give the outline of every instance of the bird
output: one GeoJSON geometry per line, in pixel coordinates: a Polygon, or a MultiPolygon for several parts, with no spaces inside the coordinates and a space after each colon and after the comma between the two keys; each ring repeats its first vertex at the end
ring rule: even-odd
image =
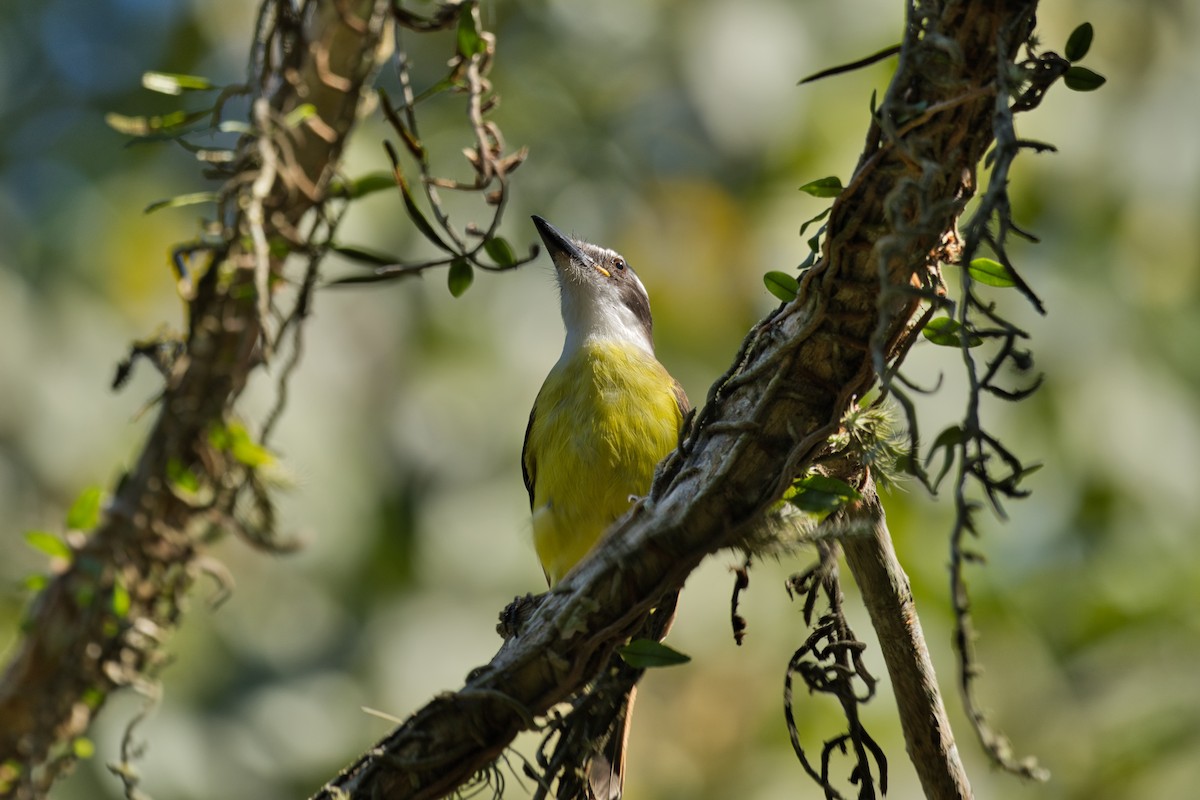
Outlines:
{"type": "MultiPolygon", "coordinates": [[[[648,494],[657,464],[674,449],[690,406],[684,389],[655,357],[650,301],[645,286],[623,256],[613,250],[568,237],[536,214],[531,218],[555,268],[565,334],[562,352],[544,381],[531,410],[522,451],[522,473],[530,501],[534,547],[549,587],[554,588],[600,540],[607,529],[628,511],[637,499],[648,494]]],[[[594,754],[587,768],[592,798],[618,800],[623,790],[626,745],[635,690],[631,690],[607,752],[594,754]]]]}

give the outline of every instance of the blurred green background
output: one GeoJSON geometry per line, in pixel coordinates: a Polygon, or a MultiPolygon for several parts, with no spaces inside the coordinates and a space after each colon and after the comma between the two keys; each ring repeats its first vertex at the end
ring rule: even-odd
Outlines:
{"type": "MultiPolygon", "coordinates": [[[[1021,136],[1057,143],[1061,153],[1020,158],[1013,176],[1014,217],[1044,241],[1015,247],[1020,269],[1049,307],[1047,318],[1010,303],[1029,328],[1046,385],[1029,403],[987,407],[994,431],[1043,469],[1029,480],[1034,496],[984,526],[988,568],[973,570],[984,701],[1021,753],[1035,753],[1054,775],[1047,785],[1023,785],[984,763],[954,694],[947,597],[948,504],[911,485],[885,498],[978,797],[1128,799],[1191,795],[1200,761],[1200,361],[1194,355],[1200,340],[1200,100],[1200,7],[1182,0],[1043,3],[1038,24],[1046,47],[1059,50],[1077,22],[1093,21],[1098,38],[1085,63],[1110,79],[1100,92],[1079,95],[1056,86],[1044,107],[1017,120],[1021,136]]],[[[481,276],[463,298],[451,299],[441,274],[374,288],[321,291],[285,418],[273,442],[297,485],[280,499],[284,530],[305,540],[300,554],[270,558],[229,540],[215,550],[237,580],[233,598],[214,611],[212,582],[201,580],[171,651],[163,704],[141,728],[143,788],[157,798],[303,797],[391,727],[361,706],[402,718],[494,654],[496,613],[515,595],[543,589],[530,541],[518,457],[529,405],[561,346],[556,290],[545,258],[514,273],[481,276]]],[[[797,228],[824,206],[796,187],[828,173],[848,177],[862,143],[871,91],[886,87],[892,62],[797,89],[798,78],[897,42],[904,5],[896,0],[835,3],[534,0],[483,4],[484,23],[500,37],[493,80],[504,102],[494,116],[512,146],[530,146],[502,232],[522,251],[535,240],[529,213],[624,252],[654,298],[660,356],[698,403],[731,359],[747,327],[775,304],[760,280],[766,269],[791,270],[807,254],[797,228]]],[[[191,155],[170,145],[130,147],[102,122],[105,112],[158,113],[179,103],[138,88],[145,69],[201,74],[223,84],[242,78],[255,8],[244,0],[49,0],[0,5],[0,570],[0,649],[11,646],[27,596],[21,581],[46,563],[21,540],[26,529],[60,530],[65,507],[88,484],[109,485],[135,456],[152,415],[136,415],[160,383],[144,364],[121,394],[107,389],[129,341],[182,323],[166,252],[199,232],[199,207],[140,213],[156,199],[207,188],[191,155]]],[[[695,657],[691,664],[648,675],[638,705],[627,790],[630,798],[820,797],[793,759],[780,712],[784,666],[805,633],[782,581],[809,561],[758,565],[742,605],[750,636],[739,649],[727,629],[733,555],[713,557],[689,581],[671,643],[695,657]]],[[[119,797],[119,783],[105,771],[140,700],[128,692],[112,699],[93,731],[98,753],[54,790],[59,799],[119,797]]],[[[343,241],[416,256],[423,250],[390,192],[361,203],[342,228],[343,241]]],[[[963,398],[956,352],[922,344],[911,354],[909,375],[928,384],[945,373],[945,389],[921,403],[926,432],[956,421],[963,398]]],[[[429,105],[422,132],[448,173],[465,176],[460,105],[442,99],[429,105]]],[[[918,797],[886,686],[866,720],[891,757],[890,798],[918,797]]],[[[376,119],[363,126],[347,158],[351,175],[386,167],[376,119]]],[[[450,43],[410,39],[418,89],[443,71],[450,43]]],[[[801,727],[811,746],[836,732],[830,705],[801,699],[801,727]]],[[[267,380],[257,382],[243,407],[254,421],[272,399],[267,380]]],[[[870,642],[870,627],[851,596],[857,631],[870,642]]],[[[328,274],[351,274],[357,267],[333,261],[328,274]]],[[[511,777],[508,797],[529,794],[511,777]]],[[[874,648],[867,662],[885,674],[874,648]]]]}

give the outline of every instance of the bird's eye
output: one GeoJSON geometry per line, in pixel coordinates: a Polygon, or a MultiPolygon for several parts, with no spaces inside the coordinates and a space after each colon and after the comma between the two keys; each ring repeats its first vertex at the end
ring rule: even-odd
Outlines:
{"type": "Polygon", "coordinates": [[[626,267],[626,262],[621,258],[617,258],[614,262],[615,269],[623,271],[626,267]]]}

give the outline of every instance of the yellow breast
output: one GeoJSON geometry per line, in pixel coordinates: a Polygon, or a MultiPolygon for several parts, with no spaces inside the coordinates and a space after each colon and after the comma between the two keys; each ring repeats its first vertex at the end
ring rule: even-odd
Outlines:
{"type": "Polygon", "coordinates": [[[533,482],[533,532],[535,548],[551,586],[558,582],[591,548],[610,525],[630,508],[631,498],[647,494],[656,464],[675,447],[683,415],[670,376],[652,356],[635,346],[607,342],[585,344],[575,355],[559,362],[549,374],[537,398],[526,445],[525,467],[533,482]]]}

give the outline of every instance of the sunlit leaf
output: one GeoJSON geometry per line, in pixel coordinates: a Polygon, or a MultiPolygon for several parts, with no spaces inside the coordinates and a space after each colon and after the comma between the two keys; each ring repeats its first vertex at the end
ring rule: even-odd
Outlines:
{"type": "Polygon", "coordinates": [[[119,618],[124,618],[128,615],[131,605],[131,598],[126,588],[118,581],[113,584],[111,603],[111,607],[114,614],[119,618]]]}
{"type": "Polygon", "coordinates": [[[94,756],[95,750],[95,744],[89,739],[84,737],[80,737],[72,740],[72,751],[75,757],[81,759],[88,759],[94,756]]]}
{"type": "Polygon", "coordinates": [[[159,116],[141,117],[131,117],[111,112],[105,115],[105,123],[118,132],[133,137],[146,137],[161,134],[175,134],[182,133],[184,128],[192,123],[211,115],[210,109],[191,112],[178,111],[159,116]]]}
{"type": "Polygon", "coordinates": [[[37,530],[26,532],[24,537],[27,544],[34,549],[51,557],[70,560],[73,554],[69,545],[58,536],[49,532],[37,530]]]}
{"type": "Polygon", "coordinates": [[[235,438],[229,452],[239,463],[252,468],[263,466],[274,462],[274,456],[264,447],[251,439],[243,430],[243,435],[235,438]]]}
{"type": "Polygon", "coordinates": [[[1084,58],[1089,50],[1093,39],[1093,26],[1088,22],[1084,22],[1075,28],[1070,35],[1065,47],[1064,54],[1069,61],[1075,62],[1084,58]]]}
{"type": "Polygon", "coordinates": [[[174,489],[183,494],[196,494],[200,489],[199,480],[194,471],[184,465],[182,461],[177,458],[171,458],[167,464],[167,475],[168,481],[174,489]]]}
{"type": "MultiPolygon", "coordinates": [[[[962,327],[958,321],[948,317],[940,317],[932,320],[923,328],[922,332],[926,339],[939,346],[960,347],[962,342],[960,334],[962,327]]],[[[967,347],[974,347],[982,344],[982,340],[979,336],[972,334],[968,336],[967,347]]]]}
{"type": "Polygon", "coordinates": [[[149,71],[142,74],[142,84],[145,89],[169,95],[180,95],[186,90],[210,90],[216,87],[209,79],[198,76],[149,71]]]}
{"type": "Polygon", "coordinates": [[[462,296],[472,283],[474,276],[473,266],[464,258],[455,258],[449,267],[447,280],[450,293],[456,298],[462,296]]]}
{"type": "Polygon", "coordinates": [[[217,202],[218,192],[199,192],[181,195],[153,202],[144,208],[143,213],[148,214],[166,208],[174,208],[205,203],[217,202]]]}
{"type": "Polygon", "coordinates": [[[1106,82],[1106,78],[1084,67],[1073,66],[1068,69],[1064,77],[1064,82],[1067,87],[1075,91],[1083,92],[1096,90],[1106,82]]]}
{"type": "Polygon", "coordinates": [[[103,493],[101,487],[88,487],[78,496],[68,511],[66,518],[66,528],[70,530],[78,530],[83,531],[93,529],[99,522],[103,493]]]}
{"type": "Polygon", "coordinates": [[[766,288],[776,297],[785,302],[789,302],[797,296],[799,288],[798,280],[792,275],[779,271],[769,271],[763,277],[766,288]]]}
{"type": "Polygon", "coordinates": [[[839,178],[835,176],[830,176],[823,178],[814,180],[800,187],[800,191],[804,192],[815,197],[829,198],[838,196],[844,188],[839,178]]]}
{"type": "Polygon", "coordinates": [[[271,452],[254,440],[244,426],[239,423],[232,423],[227,426],[215,426],[210,433],[210,442],[217,448],[228,453],[237,461],[247,467],[256,468],[273,463],[276,459],[271,452]]]}
{"type": "Polygon", "coordinates": [[[617,651],[626,663],[637,669],[644,669],[671,666],[687,663],[692,658],[660,642],[645,638],[634,640],[617,651]]]}
{"type": "Polygon", "coordinates": [[[976,282],[995,287],[1010,287],[1015,286],[1016,282],[1012,274],[1005,265],[992,259],[984,258],[976,258],[971,261],[968,267],[969,274],[976,282]]]}
{"type": "Polygon", "coordinates": [[[307,119],[317,114],[315,105],[311,103],[306,103],[298,106],[288,113],[285,117],[285,124],[289,127],[294,128],[307,119]]]}

